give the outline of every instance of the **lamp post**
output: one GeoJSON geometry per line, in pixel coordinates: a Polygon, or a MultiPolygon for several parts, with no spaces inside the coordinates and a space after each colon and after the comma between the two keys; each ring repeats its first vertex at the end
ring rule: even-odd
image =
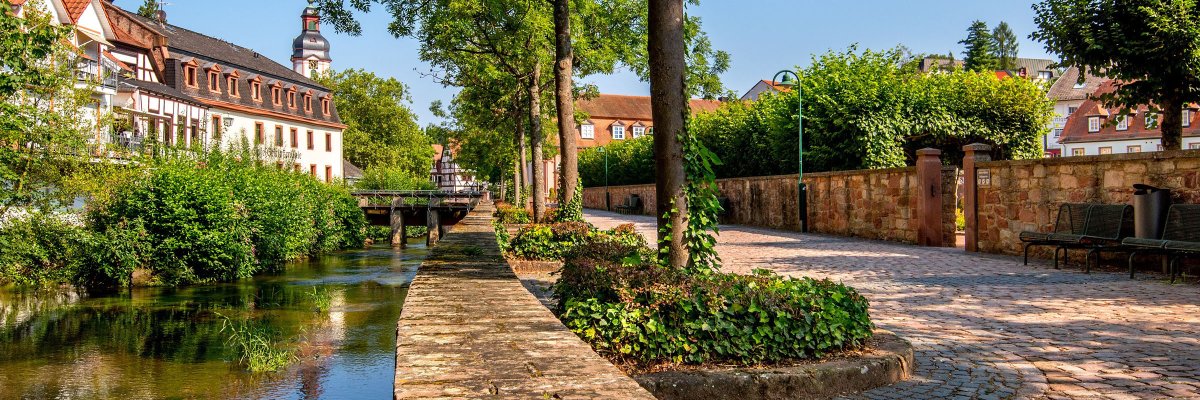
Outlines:
{"type": "Polygon", "coordinates": [[[604,155],[604,167],[605,197],[605,201],[606,211],[611,211],[610,200],[609,188],[608,171],[608,158],[605,146],[598,147],[598,152],[604,155]]]}
{"type": "Polygon", "coordinates": [[[799,221],[801,232],[808,232],[807,197],[806,186],[803,180],[803,127],[802,123],[803,117],[802,87],[800,84],[800,78],[796,72],[789,70],[783,70],[776,73],[772,80],[773,86],[777,81],[779,86],[794,88],[797,94],[798,112],[798,206],[799,221]],[[782,80],[779,79],[782,74],[782,80]]]}

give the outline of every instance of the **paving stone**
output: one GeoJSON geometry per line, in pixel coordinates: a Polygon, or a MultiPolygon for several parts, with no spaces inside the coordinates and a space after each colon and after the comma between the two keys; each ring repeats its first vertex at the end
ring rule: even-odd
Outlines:
{"type": "MultiPolygon", "coordinates": [[[[1031,266],[1023,266],[1017,257],[965,253],[958,249],[925,248],[900,244],[729,225],[722,226],[717,248],[727,272],[746,273],[760,268],[791,276],[822,277],[849,284],[870,299],[872,317],[878,326],[895,332],[913,342],[917,362],[915,376],[906,382],[850,397],[867,399],[990,398],[1200,398],[1200,389],[1191,382],[1171,381],[1200,377],[1200,288],[1195,285],[1168,285],[1158,277],[1143,274],[1135,281],[1120,273],[1083,273],[1078,269],[1054,270],[1048,263],[1031,261],[1031,266]]],[[[654,238],[653,217],[631,216],[588,210],[587,220],[604,229],[631,222],[647,237],[654,238]]]]}

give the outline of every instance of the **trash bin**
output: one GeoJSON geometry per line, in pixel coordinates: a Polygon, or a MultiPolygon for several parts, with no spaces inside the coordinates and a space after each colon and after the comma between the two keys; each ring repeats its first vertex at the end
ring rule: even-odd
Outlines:
{"type": "Polygon", "coordinates": [[[1159,239],[1162,235],[1165,225],[1168,210],[1171,204],[1171,190],[1159,188],[1143,184],[1133,184],[1135,191],[1133,197],[1135,236],[1139,238],[1159,239]]]}

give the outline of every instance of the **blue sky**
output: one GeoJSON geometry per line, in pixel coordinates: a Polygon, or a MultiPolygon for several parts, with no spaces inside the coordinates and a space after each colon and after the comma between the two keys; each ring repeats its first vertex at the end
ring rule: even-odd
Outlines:
{"type": "MultiPolygon", "coordinates": [[[[1023,1],[901,0],[820,1],[806,0],[705,0],[698,6],[689,6],[688,13],[701,16],[706,31],[716,47],[732,53],[732,68],[722,76],[723,83],[740,95],[760,79],[768,79],[780,69],[809,63],[812,55],[832,49],[839,50],[856,43],[864,48],[881,49],[903,44],[916,52],[945,53],[952,51],[961,57],[962,46],[958,44],[972,20],[981,19],[993,26],[1002,20],[1008,22],[1021,40],[1020,51],[1022,57],[1049,58],[1041,45],[1026,38],[1034,28],[1031,3],[1023,1]]],[[[248,47],[290,66],[291,42],[301,29],[299,15],[307,3],[302,0],[169,0],[166,9],[171,23],[248,47]]],[[[455,88],[446,88],[421,75],[430,68],[418,59],[417,42],[407,38],[393,38],[385,29],[389,18],[381,9],[358,15],[364,26],[364,35],[357,37],[335,34],[329,26],[322,30],[331,42],[335,69],[359,68],[399,79],[410,87],[413,108],[423,125],[438,122],[427,109],[433,100],[449,101],[456,92],[455,88]]],[[[598,86],[603,93],[648,95],[648,85],[627,72],[613,75],[588,77],[583,80],[598,86]]],[[[118,0],[116,4],[134,11],[142,0],[118,0]]]]}

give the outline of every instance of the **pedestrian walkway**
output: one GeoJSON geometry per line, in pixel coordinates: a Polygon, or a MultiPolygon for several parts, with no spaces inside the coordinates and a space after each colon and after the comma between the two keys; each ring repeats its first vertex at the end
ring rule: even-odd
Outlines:
{"type": "MultiPolygon", "coordinates": [[[[1045,264],[1024,266],[1014,257],[969,254],[957,249],[925,248],[900,244],[724,225],[717,246],[725,271],[742,273],[761,268],[792,276],[827,277],[855,287],[870,300],[872,317],[878,326],[895,332],[914,343],[917,365],[912,380],[862,394],[863,399],[992,398],[1200,398],[1200,288],[1195,285],[1170,285],[1157,278],[1128,279],[1127,275],[1112,273],[1084,274],[1077,270],[1054,270],[1045,264]]],[[[604,229],[632,221],[647,238],[654,238],[654,218],[588,210],[586,220],[604,229]]]]}
{"type": "Polygon", "coordinates": [[[522,399],[593,398],[652,399],[649,394],[570,331],[524,287],[501,257],[490,221],[491,207],[485,204],[480,206],[443,238],[420,268],[409,290],[398,326],[397,364],[395,386],[395,398],[518,398],[522,399]]]}

